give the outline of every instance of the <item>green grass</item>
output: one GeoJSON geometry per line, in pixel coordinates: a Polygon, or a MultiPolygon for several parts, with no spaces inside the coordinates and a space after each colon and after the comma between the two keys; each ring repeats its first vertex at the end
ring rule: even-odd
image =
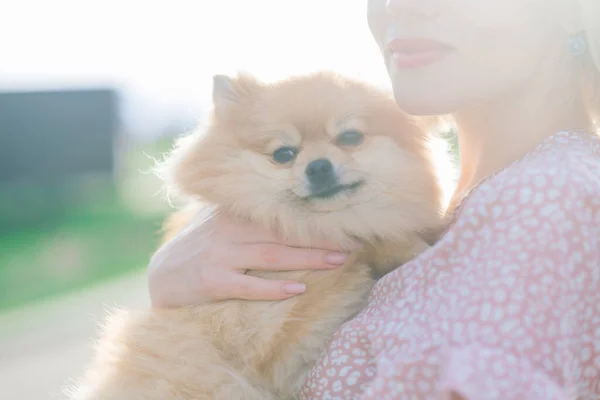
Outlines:
{"type": "Polygon", "coordinates": [[[40,229],[29,229],[0,237],[0,252],[2,259],[0,267],[0,310],[21,305],[25,303],[56,295],[107,279],[146,265],[153,251],[156,247],[161,220],[161,216],[145,217],[137,217],[115,201],[99,207],[87,207],[69,214],[56,224],[40,229]]]}
{"type": "Polygon", "coordinates": [[[158,193],[159,181],[147,173],[153,162],[152,157],[158,157],[170,147],[169,139],[148,144],[141,148],[134,149],[126,155],[124,165],[115,182],[104,179],[93,179],[55,186],[48,185],[8,187],[0,188],[0,287],[0,310],[18,307],[28,303],[59,295],[107,280],[146,266],[158,243],[160,226],[166,209],[154,207],[151,211],[140,211],[150,203],[165,203],[153,194],[158,193]],[[124,188],[137,195],[133,200],[122,193],[124,188]]]}

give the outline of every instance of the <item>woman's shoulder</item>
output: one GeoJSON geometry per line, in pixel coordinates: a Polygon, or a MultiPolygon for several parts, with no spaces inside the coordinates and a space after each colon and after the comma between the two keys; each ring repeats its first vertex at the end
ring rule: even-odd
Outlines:
{"type": "Polygon", "coordinates": [[[572,179],[567,179],[567,183],[582,183],[587,178],[595,180],[600,176],[600,138],[598,135],[574,132],[560,132],[545,140],[538,148],[530,158],[526,158],[522,168],[525,173],[531,173],[529,169],[537,167],[541,167],[553,173],[558,169],[558,174],[570,177],[572,179]]]}
{"type": "MultiPolygon", "coordinates": [[[[563,173],[568,175],[567,184],[579,193],[583,195],[592,195],[596,197],[600,196],[600,137],[596,135],[573,134],[569,136],[566,136],[568,141],[564,147],[563,168],[563,173]]],[[[560,157],[560,146],[556,146],[554,151],[560,157]]]]}
{"type": "Polygon", "coordinates": [[[472,193],[456,216],[456,222],[452,225],[451,230],[461,230],[469,221],[483,218],[491,223],[485,226],[501,227],[515,226],[514,224],[537,226],[541,223],[558,224],[598,224],[600,220],[600,137],[578,133],[562,132],[547,139],[530,154],[484,183],[472,193]]]}
{"type": "Polygon", "coordinates": [[[572,201],[594,198],[599,198],[600,194],[600,136],[574,132],[559,132],[540,146],[537,152],[508,174],[514,176],[518,175],[522,177],[521,182],[537,193],[553,193],[558,190],[562,202],[568,204],[572,201]]]}
{"type": "Polygon", "coordinates": [[[533,206],[545,206],[548,201],[560,203],[567,203],[580,199],[600,196],[600,137],[595,135],[572,132],[560,132],[547,139],[526,157],[506,169],[480,188],[482,193],[479,199],[485,201],[488,197],[488,202],[495,203],[502,202],[533,206]]]}

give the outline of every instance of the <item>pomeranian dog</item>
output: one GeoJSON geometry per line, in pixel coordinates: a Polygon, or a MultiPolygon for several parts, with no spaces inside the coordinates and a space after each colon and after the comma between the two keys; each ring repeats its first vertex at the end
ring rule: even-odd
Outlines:
{"type": "MultiPolygon", "coordinates": [[[[398,108],[390,95],[366,84],[323,71],[267,84],[243,74],[235,77],[215,76],[213,84],[213,115],[207,130],[182,138],[166,162],[167,182],[189,200],[193,214],[202,207],[266,228],[310,246],[324,240],[345,249],[354,249],[357,242],[362,244],[341,267],[332,270],[284,272],[248,271],[253,276],[306,282],[307,293],[279,302],[230,300],[179,309],[118,312],[108,320],[93,363],[72,398],[80,400],[247,400],[294,399],[333,333],[362,309],[376,279],[425,250],[434,239],[442,223],[442,191],[433,163],[427,133],[398,108]]],[[[192,215],[189,208],[171,218],[166,238],[177,233],[192,215]]]]}

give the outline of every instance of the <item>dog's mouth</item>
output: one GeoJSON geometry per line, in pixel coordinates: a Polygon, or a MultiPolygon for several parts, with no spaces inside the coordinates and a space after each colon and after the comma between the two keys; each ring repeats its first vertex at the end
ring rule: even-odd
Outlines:
{"type": "Polygon", "coordinates": [[[364,180],[360,180],[347,184],[335,184],[320,188],[316,188],[312,190],[310,194],[304,199],[308,200],[325,199],[330,199],[338,195],[343,193],[348,194],[352,194],[357,191],[360,187],[364,185],[364,180]]]}

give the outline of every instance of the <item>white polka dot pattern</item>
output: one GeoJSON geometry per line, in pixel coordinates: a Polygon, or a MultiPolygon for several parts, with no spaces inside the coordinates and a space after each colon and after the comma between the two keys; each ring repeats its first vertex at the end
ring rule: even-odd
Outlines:
{"type": "Polygon", "coordinates": [[[589,135],[561,132],[547,139],[525,158],[482,184],[466,201],[454,225],[433,248],[380,280],[373,290],[366,309],[337,332],[318,364],[314,367],[302,392],[303,400],[316,399],[449,399],[453,391],[468,400],[503,399],[551,400],[556,399],[600,400],[600,139],[589,135]]]}

